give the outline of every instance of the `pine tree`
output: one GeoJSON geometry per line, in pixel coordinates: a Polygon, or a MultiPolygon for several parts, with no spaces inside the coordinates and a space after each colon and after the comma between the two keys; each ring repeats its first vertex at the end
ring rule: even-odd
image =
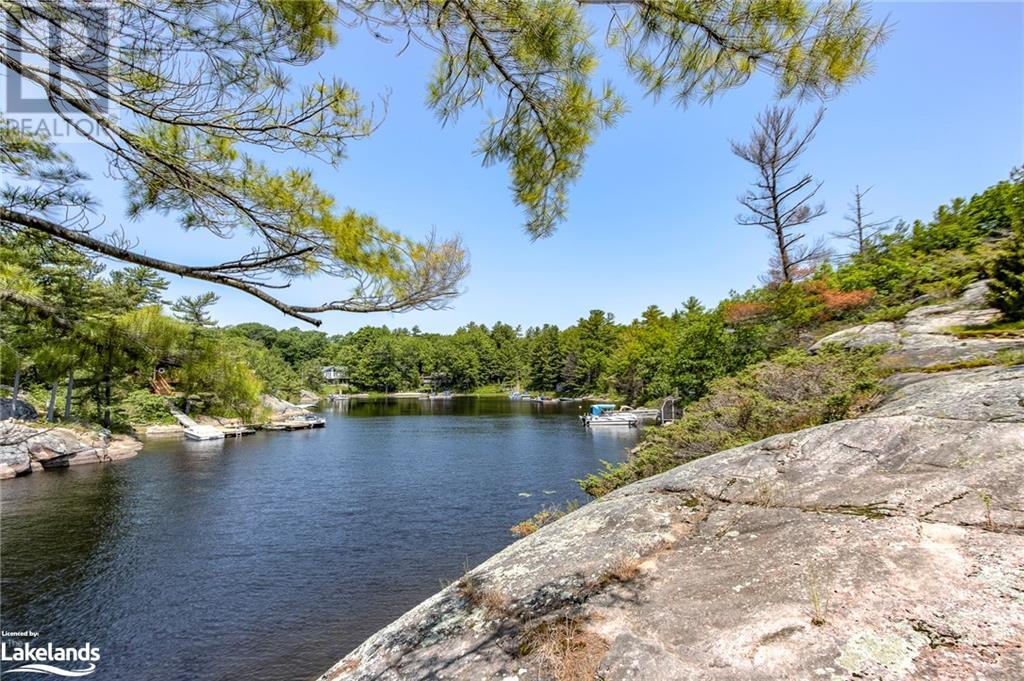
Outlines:
{"type": "Polygon", "coordinates": [[[834,237],[851,242],[854,246],[854,254],[862,255],[871,246],[880,235],[890,228],[895,218],[873,221],[869,219],[875,214],[864,207],[864,198],[873,187],[861,190],[858,184],[853,191],[853,201],[848,205],[850,212],[843,218],[852,225],[847,231],[833,233],[834,237]]]}
{"type": "Polygon", "coordinates": [[[217,325],[208,310],[219,301],[219,296],[211,292],[207,292],[196,296],[181,296],[172,306],[175,317],[191,326],[199,329],[210,328],[217,325]]]}
{"type": "Polygon", "coordinates": [[[191,235],[203,232],[229,241],[235,233],[248,235],[223,262],[165,260],[152,254],[151,235],[142,234],[142,243],[98,238],[94,231],[105,219],[116,224],[122,216],[93,212],[100,208],[85,186],[86,173],[44,137],[0,119],[0,176],[18,179],[2,187],[12,199],[0,206],[0,229],[23,230],[115,260],[242,291],[295,318],[317,325],[324,311],[379,312],[445,308],[458,293],[470,265],[459,237],[410,240],[328,193],[302,160],[340,164],[350,143],[373,134],[382,118],[340,75],[320,78],[314,74],[338,69],[330,51],[343,31],[368,31],[382,43],[409,40],[438,57],[427,87],[426,104],[442,122],[454,121],[475,107],[488,110],[476,149],[485,164],[507,164],[514,201],[524,209],[526,231],[534,238],[550,235],[567,216],[569,193],[599,132],[622,116],[626,103],[610,82],[595,87],[599,57],[615,48],[629,77],[645,92],[681,103],[704,100],[747,83],[756,75],[774,81],[778,95],[830,97],[865,76],[888,29],[857,0],[701,0],[578,0],[574,2],[508,2],[473,0],[386,2],[335,2],[328,0],[147,0],[143,2],[2,2],[0,19],[6,27],[38,25],[46,30],[5,31],[5,48],[34,58],[19,61],[0,54],[0,72],[39,88],[62,118],[73,112],[84,142],[107,161],[99,165],[128,198],[127,218],[143,220],[155,212],[176,219],[183,230],[186,252],[198,253],[191,235]],[[330,300],[296,300],[291,283],[312,276],[332,277],[330,300]],[[295,169],[264,161],[274,152],[300,161],[295,169]],[[111,33],[117,40],[82,40],[111,33]],[[115,118],[108,105],[131,114],[115,118]]]}
{"type": "Polygon", "coordinates": [[[990,290],[989,299],[990,304],[1002,311],[1008,321],[1024,320],[1024,225],[1017,224],[1003,251],[995,259],[990,270],[991,281],[989,285],[990,290]]]}
{"type": "Polygon", "coordinates": [[[813,139],[824,114],[824,109],[819,109],[806,129],[801,132],[795,120],[795,108],[771,106],[758,116],[749,141],[731,143],[733,153],[756,168],[758,175],[753,188],[737,199],[749,212],[736,217],[738,225],[762,227],[771,238],[774,252],[769,262],[770,270],[768,281],[776,283],[789,283],[807,276],[828,256],[824,241],[819,239],[809,244],[804,241],[806,234],[798,230],[826,213],[825,204],[812,202],[822,184],[807,173],[793,179],[797,162],[813,139]]]}

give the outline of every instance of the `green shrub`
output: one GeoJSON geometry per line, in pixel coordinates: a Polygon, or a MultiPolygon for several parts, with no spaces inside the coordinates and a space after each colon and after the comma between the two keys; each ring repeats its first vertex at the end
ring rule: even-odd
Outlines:
{"type": "Polygon", "coordinates": [[[991,278],[990,285],[989,302],[1003,313],[1005,319],[1011,321],[1024,320],[1024,225],[1017,225],[1013,235],[1006,243],[1003,249],[994,259],[989,273],[991,278]]]}
{"type": "Polygon", "coordinates": [[[121,430],[116,426],[128,426],[162,424],[173,424],[177,422],[170,414],[166,398],[160,396],[143,389],[133,389],[122,395],[118,395],[111,405],[112,419],[116,429],[121,430]]]}
{"type": "MultiPolygon", "coordinates": [[[[51,391],[50,387],[40,383],[35,383],[27,385],[23,382],[19,395],[19,399],[26,401],[36,409],[41,419],[45,419],[48,407],[51,391]]],[[[61,394],[60,398],[64,397],[61,394]]],[[[64,403],[60,402],[61,406],[64,403]]]]}
{"type": "Polygon", "coordinates": [[[701,457],[780,433],[788,432],[856,415],[870,407],[880,394],[878,359],[882,348],[869,348],[851,351],[832,346],[827,346],[816,354],[790,348],[772,360],[754,365],[734,376],[714,381],[707,396],[689,406],[681,419],[672,425],[647,431],[642,441],[628,461],[616,465],[605,463],[605,470],[579,481],[583,490],[593,496],[600,496],[620,487],[701,457]]]}
{"type": "Polygon", "coordinates": [[[1024,176],[1016,170],[1011,177],[966,200],[957,199],[939,208],[930,222],[901,223],[894,232],[884,235],[863,253],[855,255],[833,274],[834,283],[844,290],[870,289],[876,292],[884,305],[897,305],[926,293],[943,297],[956,295],[967,285],[985,276],[998,250],[998,242],[1012,235],[1014,226],[1024,221],[1024,176]]]}

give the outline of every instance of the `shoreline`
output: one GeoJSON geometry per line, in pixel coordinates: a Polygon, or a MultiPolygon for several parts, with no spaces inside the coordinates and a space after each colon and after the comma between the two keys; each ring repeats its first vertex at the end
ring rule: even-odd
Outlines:
{"type": "Polygon", "coordinates": [[[72,466],[105,463],[131,458],[137,455],[143,447],[143,442],[130,435],[109,435],[98,432],[87,433],[65,427],[38,428],[25,422],[6,420],[0,426],[4,431],[4,444],[0,445],[0,480],[26,476],[35,472],[65,468],[72,466]]]}

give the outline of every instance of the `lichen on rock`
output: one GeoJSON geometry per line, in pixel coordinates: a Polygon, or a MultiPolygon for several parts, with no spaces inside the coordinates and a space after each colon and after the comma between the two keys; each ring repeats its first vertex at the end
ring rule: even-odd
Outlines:
{"type": "Polygon", "coordinates": [[[929,641],[925,635],[912,629],[908,624],[902,623],[891,631],[879,632],[871,630],[859,632],[850,637],[840,648],[841,653],[835,662],[837,666],[856,676],[886,676],[890,678],[904,678],[915,670],[914,660],[929,641]]]}

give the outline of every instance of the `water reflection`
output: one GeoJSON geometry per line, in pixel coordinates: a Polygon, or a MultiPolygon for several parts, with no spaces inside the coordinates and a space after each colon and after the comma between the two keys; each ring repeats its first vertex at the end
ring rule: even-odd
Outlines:
{"type": "Polygon", "coordinates": [[[104,651],[96,680],[173,679],[216,680],[232,677],[288,681],[315,677],[365,637],[460,573],[464,562],[477,563],[512,540],[507,528],[547,504],[584,497],[572,481],[598,469],[602,460],[618,461],[635,440],[635,429],[591,431],[578,424],[579,403],[539,405],[503,399],[458,399],[442,400],[355,400],[325,405],[326,429],[264,433],[221,441],[152,441],[138,458],[112,465],[79,467],[0,482],[0,573],[2,577],[2,628],[34,628],[59,644],[93,643],[104,651]]]}
{"type": "Polygon", "coordinates": [[[636,443],[638,436],[638,432],[636,428],[622,427],[597,427],[585,429],[589,436],[603,445],[620,445],[625,447],[629,447],[636,443]]]}

